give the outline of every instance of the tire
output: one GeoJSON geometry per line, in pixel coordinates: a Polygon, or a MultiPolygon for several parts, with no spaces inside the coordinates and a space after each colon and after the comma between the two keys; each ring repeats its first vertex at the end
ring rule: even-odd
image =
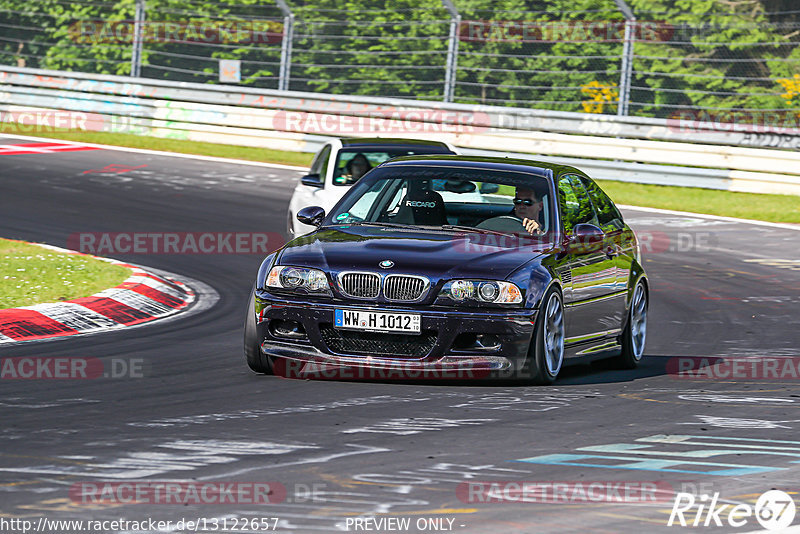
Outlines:
{"type": "Polygon", "coordinates": [[[250,369],[256,373],[265,374],[273,374],[272,365],[270,359],[262,352],[260,347],[256,325],[254,287],[250,294],[244,326],[244,352],[247,363],[250,369]]]}
{"type": "Polygon", "coordinates": [[[532,384],[539,385],[549,385],[555,381],[563,365],[564,359],[564,344],[565,332],[563,299],[557,287],[553,286],[545,293],[537,318],[534,338],[531,344],[525,366],[531,374],[527,381],[532,384]]]}
{"type": "Polygon", "coordinates": [[[621,337],[621,353],[617,360],[621,368],[632,369],[637,367],[641,361],[644,353],[646,338],[647,314],[649,302],[647,290],[644,281],[639,280],[634,290],[629,310],[626,324],[621,337]]]}

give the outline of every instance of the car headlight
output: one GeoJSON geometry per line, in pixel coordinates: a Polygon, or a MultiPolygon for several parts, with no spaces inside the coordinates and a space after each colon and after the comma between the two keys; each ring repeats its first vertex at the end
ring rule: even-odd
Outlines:
{"type": "Polygon", "coordinates": [[[330,285],[324,272],[316,269],[287,266],[275,266],[271,270],[267,277],[265,285],[268,288],[279,289],[303,292],[311,294],[320,294],[331,295],[330,285]]]}
{"type": "Polygon", "coordinates": [[[478,302],[488,304],[520,304],[522,300],[522,293],[519,287],[512,283],[503,281],[479,280],[451,280],[446,283],[438,296],[450,300],[456,303],[471,302],[478,302]]]}

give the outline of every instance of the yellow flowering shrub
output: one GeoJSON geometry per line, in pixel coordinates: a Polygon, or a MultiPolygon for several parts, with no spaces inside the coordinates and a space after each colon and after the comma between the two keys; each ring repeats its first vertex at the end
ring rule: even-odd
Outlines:
{"type": "Polygon", "coordinates": [[[602,84],[596,80],[581,86],[581,92],[590,99],[582,101],[583,111],[587,113],[603,113],[606,105],[616,104],[619,100],[619,93],[617,84],[613,83],[609,84],[602,84]]]}

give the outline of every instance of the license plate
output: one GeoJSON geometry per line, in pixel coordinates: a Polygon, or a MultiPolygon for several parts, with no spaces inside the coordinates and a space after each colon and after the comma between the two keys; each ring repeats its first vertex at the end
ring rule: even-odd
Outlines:
{"type": "Polygon", "coordinates": [[[417,314],[382,312],[376,312],[364,310],[340,309],[335,309],[335,327],[341,329],[347,329],[378,332],[389,332],[420,333],[421,315],[417,314]]]}

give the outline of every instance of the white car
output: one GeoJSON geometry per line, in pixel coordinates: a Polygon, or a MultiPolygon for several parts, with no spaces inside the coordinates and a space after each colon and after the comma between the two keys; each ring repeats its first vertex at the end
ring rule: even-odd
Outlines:
{"type": "Polygon", "coordinates": [[[390,159],[402,156],[430,154],[457,154],[453,146],[447,143],[434,141],[390,138],[357,138],[355,139],[336,139],[329,142],[315,155],[308,174],[301,178],[294,191],[289,205],[287,227],[289,239],[310,232],[316,228],[296,221],[295,215],[300,209],[310,206],[320,206],[327,212],[339,201],[352,184],[372,168],[390,159]]]}

